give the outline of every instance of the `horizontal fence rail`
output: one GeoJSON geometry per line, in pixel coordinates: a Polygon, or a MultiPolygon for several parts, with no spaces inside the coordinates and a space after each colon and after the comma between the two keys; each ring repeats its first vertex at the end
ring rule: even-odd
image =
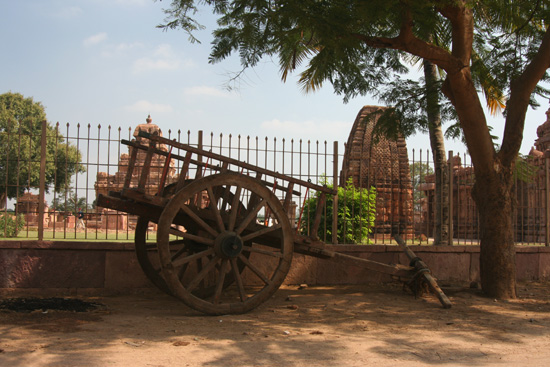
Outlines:
{"type": "MultiPolygon", "coordinates": [[[[98,207],[95,202],[98,194],[122,190],[131,152],[129,146],[121,143],[136,141],[136,130],[97,126],[15,122],[12,129],[0,132],[0,217],[0,238],[22,238],[46,240],[133,240],[137,216],[98,207]]],[[[388,186],[377,183],[361,189],[340,180],[346,146],[337,142],[286,139],[168,130],[163,136],[168,139],[243,162],[249,165],[276,172],[278,177],[284,176],[331,188],[339,193],[327,200],[318,233],[310,233],[317,192],[298,185],[288,215],[291,223],[299,233],[318,237],[328,243],[394,244],[387,230],[398,231],[411,244],[432,245],[436,220],[434,216],[436,196],[433,159],[430,150],[408,151],[410,175],[388,186]],[[403,222],[403,213],[411,217],[403,222]]],[[[516,202],[513,221],[516,244],[549,246],[549,158],[537,157],[525,161],[517,175],[515,184],[516,202]]],[[[450,177],[448,203],[451,215],[447,225],[452,234],[450,243],[457,245],[478,244],[478,214],[470,194],[475,179],[469,156],[449,153],[447,169],[450,177]]],[[[176,182],[183,160],[173,160],[169,168],[165,168],[164,160],[167,155],[184,156],[183,150],[166,148],[165,155],[152,158],[151,169],[146,187],[158,187],[160,180],[166,184],[176,182]]],[[[191,179],[216,173],[220,170],[204,156],[202,164],[196,166],[188,174],[191,179]]],[[[283,199],[282,193],[277,192],[277,185],[284,187],[287,182],[270,177],[265,184],[283,199]]],[[[239,169],[239,173],[255,176],[254,169],[239,169]]],[[[137,181],[141,171],[138,164],[134,173],[137,181]]],[[[362,162],[368,168],[375,163],[362,162]]],[[[141,128],[146,130],[151,126],[143,124],[141,128]]]]}

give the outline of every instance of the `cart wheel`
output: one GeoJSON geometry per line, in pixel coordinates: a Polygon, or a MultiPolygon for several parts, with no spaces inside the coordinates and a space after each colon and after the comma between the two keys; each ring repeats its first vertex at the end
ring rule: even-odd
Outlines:
{"type": "Polygon", "coordinates": [[[190,307],[208,314],[233,314],[246,312],[258,306],[272,296],[283,282],[290,267],[293,250],[293,237],[287,215],[277,197],[258,181],[237,173],[222,173],[197,180],[179,191],[167,204],[159,220],[157,236],[157,246],[162,269],[162,275],[172,293],[190,307]],[[175,253],[171,252],[171,243],[179,239],[194,241],[199,247],[193,253],[187,252],[175,253]],[[265,219],[259,223],[256,218],[263,215],[265,219]],[[227,286],[227,279],[234,279],[231,285],[227,286]],[[182,227],[194,230],[185,231],[182,227]],[[241,206],[238,202],[247,203],[241,206]]]}
{"type": "MultiPolygon", "coordinates": [[[[139,265],[148,279],[159,289],[168,294],[173,295],[162,276],[157,247],[156,236],[156,231],[149,230],[149,226],[156,223],[143,217],[139,217],[136,225],[135,234],[135,250],[139,265]]],[[[185,252],[191,254],[197,251],[201,251],[202,246],[194,241],[178,239],[170,242],[170,250],[173,255],[179,253],[185,252]]],[[[170,197],[174,195],[175,184],[171,184],[166,187],[164,191],[164,197],[170,197]]],[[[230,284],[235,279],[231,273],[226,280],[226,286],[230,284]]],[[[239,268],[241,273],[244,268],[244,264],[241,264],[239,268]]],[[[193,181],[187,180],[186,185],[193,181]]],[[[228,199],[232,199],[233,196],[230,194],[228,199]]],[[[244,206],[240,203],[242,210],[244,210],[244,206]]],[[[248,257],[249,253],[244,255],[248,257]]]]}
{"type": "MultiPolygon", "coordinates": [[[[153,232],[148,233],[149,224],[156,224],[143,217],[139,217],[136,225],[134,242],[136,255],[139,265],[148,279],[158,288],[162,291],[170,295],[171,293],[160,273],[161,268],[156,247],[156,237],[153,232]]],[[[175,192],[176,184],[174,183],[165,187],[163,191],[163,197],[169,197],[173,196],[175,192]]],[[[176,252],[181,245],[182,244],[172,244],[176,252]]],[[[186,180],[186,185],[193,181],[191,180],[186,180]]]]}
{"type": "Polygon", "coordinates": [[[160,273],[161,270],[156,243],[156,238],[153,236],[148,237],[148,228],[151,222],[143,217],[139,217],[136,226],[134,243],[135,241],[135,250],[139,265],[148,279],[158,288],[162,291],[170,295],[171,293],[166,283],[160,273]]]}

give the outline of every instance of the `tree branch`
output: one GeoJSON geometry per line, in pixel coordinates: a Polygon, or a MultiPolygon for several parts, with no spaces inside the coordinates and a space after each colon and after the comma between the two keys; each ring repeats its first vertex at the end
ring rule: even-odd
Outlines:
{"type": "MultiPolygon", "coordinates": [[[[449,74],[459,72],[465,67],[469,66],[469,57],[466,58],[457,51],[456,53],[450,53],[446,50],[431,43],[422,40],[415,36],[413,32],[414,19],[409,9],[406,9],[403,13],[399,35],[393,38],[383,37],[371,37],[355,33],[351,34],[351,36],[363,42],[370,47],[379,48],[390,48],[403,51],[429,61],[443,69],[449,74]]],[[[453,12],[460,15],[461,8],[453,12]]],[[[457,27],[453,25],[453,28],[462,26],[458,23],[457,27]]],[[[454,18],[461,19],[457,14],[454,18]]],[[[472,36],[473,34],[473,20],[472,22],[472,36]]],[[[454,19],[448,18],[453,23],[454,19]]],[[[447,12],[452,13],[448,9],[447,12]]]]}
{"type": "Polygon", "coordinates": [[[519,77],[512,81],[510,91],[510,98],[507,104],[507,114],[502,147],[499,154],[503,164],[509,163],[515,160],[521,146],[525,121],[525,115],[529,104],[530,96],[548,68],[550,68],[550,27],[547,28],[538,51],[531,61],[526,67],[519,77]]]}

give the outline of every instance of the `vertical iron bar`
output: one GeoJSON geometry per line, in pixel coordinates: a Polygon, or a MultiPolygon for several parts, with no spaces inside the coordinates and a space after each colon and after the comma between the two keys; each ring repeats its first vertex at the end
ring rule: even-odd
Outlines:
{"type": "Polygon", "coordinates": [[[545,222],[545,246],[550,246],[550,174],[549,176],[550,168],[550,156],[545,155],[545,205],[546,209],[545,222]]]}
{"type": "Polygon", "coordinates": [[[332,243],[337,245],[338,241],[337,237],[338,221],[338,194],[337,196],[338,188],[338,142],[334,140],[333,145],[333,188],[336,193],[333,197],[332,230],[332,243]]]}
{"type": "Polygon", "coordinates": [[[448,165],[449,173],[449,237],[449,243],[448,241],[449,247],[453,245],[453,217],[454,213],[453,206],[453,193],[454,189],[453,178],[453,152],[452,149],[449,153],[448,165]]]}
{"type": "MultiPolygon", "coordinates": [[[[197,155],[197,162],[198,160],[199,164],[197,164],[197,170],[195,175],[195,179],[202,177],[202,165],[199,163],[202,163],[203,156],[201,155],[197,155]]],[[[198,133],[198,149],[203,149],[203,130],[199,130],[198,133]]]]}
{"type": "Polygon", "coordinates": [[[44,213],[45,207],[44,203],[45,187],[46,156],[46,144],[47,136],[46,132],[47,128],[47,122],[44,120],[41,125],[41,149],[40,172],[40,180],[39,178],[40,185],[39,189],[38,216],[38,240],[42,241],[44,237],[44,213]]]}

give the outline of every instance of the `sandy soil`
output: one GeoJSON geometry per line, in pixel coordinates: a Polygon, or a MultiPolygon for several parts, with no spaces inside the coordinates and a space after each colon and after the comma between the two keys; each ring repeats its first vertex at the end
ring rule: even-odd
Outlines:
{"type": "Polygon", "coordinates": [[[452,309],[444,310],[434,296],[416,299],[397,286],[384,286],[283,288],[268,302],[249,314],[211,317],[199,314],[166,295],[154,293],[128,296],[80,298],[105,305],[95,311],[80,313],[61,311],[22,313],[0,311],[0,366],[285,366],[526,366],[548,366],[550,362],[550,283],[530,283],[519,286],[519,300],[500,302],[483,297],[471,290],[447,292],[454,304],[452,309]]]}

